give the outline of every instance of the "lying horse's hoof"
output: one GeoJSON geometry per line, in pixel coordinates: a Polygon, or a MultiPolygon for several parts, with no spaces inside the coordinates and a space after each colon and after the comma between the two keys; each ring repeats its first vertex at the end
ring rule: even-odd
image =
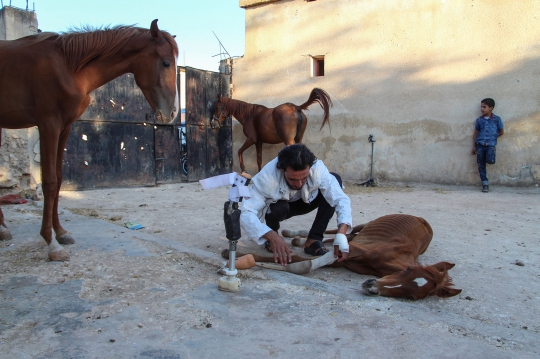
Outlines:
{"type": "Polygon", "coordinates": [[[221,253],[222,258],[227,259],[228,261],[229,257],[229,249],[224,249],[221,253]]]}
{"type": "Polygon", "coordinates": [[[309,234],[309,231],[305,230],[291,230],[285,229],[281,231],[282,236],[292,238],[298,236],[305,238],[307,238],[309,234]]]}
{"type": "Polygon", "coordinates": [[[370,280],[366,280],[362,285],[362,293],[369,296],[378,295],[378,290],[375,286],[375,285],[377,281],[376,279],[368,279],[370,280]]]}
{"type": "Polygon", "coordinates": [[[291,242],[291,245],[298,247],[304,246],[305,245],[306,239],[299,236],[295,236],[291,242]]]}
{"type": "Polygon", "coordinates": [[[66,233],[60,236],[56,236],[57,242],[63,245],[75,244],[75,241],[72,236],[68,233],[66,233]]]}
{"type": "Polygon", "coordinates": [[[10,230],[1,226],[0,227],[0,241],[3,240],[12,240],[12,236],[10,231],[8,231],[10,230]]]}
{"type": "Polygon", "coordinates": [[[58,250],[50,251],[49,252],[49,257],[50,261],[69,261],[69,256],[67,252],[63,249],[56,249],[58,250]]]}

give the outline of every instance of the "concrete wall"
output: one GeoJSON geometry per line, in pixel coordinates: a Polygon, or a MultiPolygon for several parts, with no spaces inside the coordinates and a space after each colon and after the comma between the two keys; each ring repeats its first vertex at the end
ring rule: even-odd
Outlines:
{"type": "MultiPolygon", "coordinates": [[[[540,183],[540,88],[538,79],[540,74],[540,2],[532,0],[513,2],[501,0],[412,0],[406,1],[352,0],[326,0],[322,1],[288,0],[274,1],[240,0],[239,4],[246,9],[246,52],[243,58],[233,59],[234,98],[273,107],[285,102],[304,103],[313,87],[319,87],[331,94],[334,104],[331,114],[331,131],[327,126],[319,132],[323,112],[314,104],[307,113],[309,123],[303,140],[331,170],[339,172],[348,180],[363,181],[369,178],[371,146],[367,139],[370,133],[376,138],[374,176],[378,180],[394,182],[424,182],[446,184],[480,184],[475,157],[471,155],[474,120],[478,117],[481,98],[492,97],[497,103],[494,111],[505,122],[505,135],[500,138],[497,150],[497,164],[488,166],[489,182],[507,185],[531,185],[540,183]],[[311,77],[311,56],[325,55],[325,77],[311,77]]],[[[235,154],[245,138],[240,125],[234,120],[233,136],[235,154]]],[[[244,153],[248,172],[257,173],[254,147],[244,153]]],[[[263,149],[263,164],[272,159],[282,147],[266,145],[263,149]]],[[[237,155],[234,170],[238,170],[237,155]]]]}
{"type": "MultiPolygon", "coordinates": [[[[36,185],[41,182],[40,168],[39,139],[37,128],[10,130],[12,129],[2,129],[2,141],[0,149],[0,193],[36,189],[36,185]]],[[[20,9],[6,6],[0,10],[0,40],[13,40],[22,37],[38,33],[38,25],[36,13],[32,11],[27,11],[20,9]]]]}

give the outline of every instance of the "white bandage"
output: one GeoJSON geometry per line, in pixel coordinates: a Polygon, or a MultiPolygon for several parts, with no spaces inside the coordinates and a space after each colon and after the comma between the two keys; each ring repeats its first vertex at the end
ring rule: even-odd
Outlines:
{"type": "Polygon", "coordinates": [[[348,253],[349,251],[349,246],[347,238],[344,234],[338,233],[335,236],[333,244],[335,246],[339,246],[339,250],[342,252],[348,253]]]}

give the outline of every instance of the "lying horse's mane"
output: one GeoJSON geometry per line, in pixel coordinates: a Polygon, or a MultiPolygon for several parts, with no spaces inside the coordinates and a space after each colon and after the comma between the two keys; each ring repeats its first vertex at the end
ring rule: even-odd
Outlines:
{"type": "Polygon", "coordinates": [[[429,277],[437,284],[435,289],[434,289],[433,293],[435,293],[440,289],[446,287],[450,287],[454,285],[452,282],[452,278],[448,275],[448,271],[446,269],[442,271],[440,271],[436,268],[432,266],[428,266],[430,267],[423,267],[423,269],[427,271],[429,273],[429,277]]]}
{"type": "MultiPolygon", "coordinates": [[[[120,25],[114,27],[94,28],[87,26],[81,28],[73,29],[63,33],[46,32],[31,36],[23,39],[31,40],[30,44],[34,44],[48,39],[52,39],[59,43],[70,70],[76,72],[80,71],[83,67],[91,61],[99,57],[103,58],[115,55],[120,50],[124,47],[127,42],[133,39],[137,41],[144,41],[144,38],[148,35],[149,29],[132,26],[120,25]]],[[[173,48],[174,56],[178,56],[178,47],[172,35],[165,31],[161,31],[164,38],[170,43],[173,48]]]]}
{"type": "Polygon", "coordinates": [[[225,107],[230,113],[232,115],[236,118],[252,117],[256,108],[263,105],[251,104],[243,101],[227,98],[229,97],[223,97],[222,100],[225,107]]]}

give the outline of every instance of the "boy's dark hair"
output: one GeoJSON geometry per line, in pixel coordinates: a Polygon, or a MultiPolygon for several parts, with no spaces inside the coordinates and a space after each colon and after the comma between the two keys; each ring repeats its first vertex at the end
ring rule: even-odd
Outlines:
{"type": "Polygon", "coordinates": [[[295,171],[300,171],[304,170],[308,167],[313,166],[317,160],[316,156],[303,144],[294,144],[284,147],[278,154],[277,168],[286,171],[289,167],[295,171]]]}
{"type": "Polygon", "coordinates": [[[495,101],[491,98],[486,98],[480,102],[485,104],[489,107],[494,108],[495,106],[495,101]]]}

